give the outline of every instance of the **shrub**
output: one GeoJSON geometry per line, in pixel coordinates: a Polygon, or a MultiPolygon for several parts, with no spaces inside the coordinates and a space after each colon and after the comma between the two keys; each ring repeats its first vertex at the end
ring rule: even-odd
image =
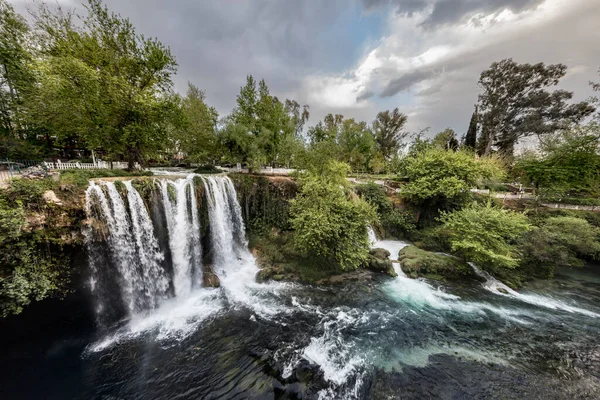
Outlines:
{"type": "Polygon", "coordinates": [[[216,174],[224,172],[224,171],[219,168],[218,168],[213,165],[202,165],[194,170],[194,173],[201,174],[216,174]]]}
{"type": "Polygon", "coordinates": [[[520,243],[521,249],[525,256],[523,264],[527,267],[532,267],[535,274],[549,277],[553,275],[555,268],[559,266],[574,267],[581,267],[585,263],[578,257],[586,257],[593,258],[600,255],[600,229],[589,224],[585,219],[573,217],[552,217],[544,221],[542,225],[534,229],[524,236],[520,243]]]}
{"type": "Polygon", "coordinates": [[[365,264],[368,258],[369,244],[366,230],[366,226],[376,220],[376,214],[373,208],[365,201],[356,197],[352,198],[345,176],[349,169],[348,165],[331,160],[322,175],[311,173],[302,176],[299,196],[290,201],[291,224],[296,233],[294,238],[295,244],[299,249],[308,253],[321,261],[321,265],[328,265],[335,264],[345,270],[351,270],[365,264]]]}
{"type": "Polygon", "coordinates": [[[531,229],[530,223],[525,215],[515,212],[494,207],[491,203],[484,205],[474,203],[470,206],[451,213],[443,213],[439,220],[444,224],[442,228],[447,236],[452,252],[460,256],[466,261],[472,261],[482,268],[501,273],[506,269],[513,269],[518,266],[520,260],[515,243],[523,234],[531,229]]]}

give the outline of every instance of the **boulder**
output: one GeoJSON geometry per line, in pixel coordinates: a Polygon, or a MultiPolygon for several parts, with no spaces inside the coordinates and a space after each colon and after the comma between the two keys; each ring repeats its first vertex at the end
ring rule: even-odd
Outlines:
{"type": "Polygon", "coordinates": [[[217,275],[215,274],[211,265],[204,265],[203,270],[203,281],[202,286],[205,287],[211,287],[216,288],[220,287],[220,281],[217,275]]]}
{"type": "Polygon", "coordinates": [[[62,201],[58,198],[54,191],[50,190],[47,190],[47,191],[43,193],[43,198],[48,204],[63,205],[62,201]]]}
{"type": "Polygon", "coordinates": [[[367,268],[375,272],[383,273],[393,277],[398,276],[394,270],[392,261],[389,258],[390,252],[384,249],[380,248],[375,248],[377,249],[372,249],[369,253],[368,263],[367,268]]]}
{"type": "Polygon", "coordinates": [[[414,246],[407,246],[400,251],[399,260],[403,271],[409,276],[414,278],[419,277],[424,277],[432,279],[462,279],[466,277],[471,277],[474,275],[472,269],[463,261],[453,256],[426,251],[414,246]]]}

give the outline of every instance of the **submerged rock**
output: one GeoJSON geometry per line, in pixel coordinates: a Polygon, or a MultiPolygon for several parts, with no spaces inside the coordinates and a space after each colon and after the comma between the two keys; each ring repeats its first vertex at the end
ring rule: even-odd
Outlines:
{"type": "Polygon", "coordinates": [[[459,279],[467,277],[471,277],[474,275],[472,270],[466,263],[459,259],[452,256],[427,251],[414,246],[407,246],[400,251],[399,260],[403,271],[409,276],[414,278],[419,277],[424,277],[432,279],[459,279]]]}
{"type": "Polygon", "coordinates": [[[389,251],[381,248],[372,249],[369,253],[368,269],[377,272],[386,274],[395,278],[397,275],[393,267],[392,261],[389,259],[390,253],[389,251]]]}

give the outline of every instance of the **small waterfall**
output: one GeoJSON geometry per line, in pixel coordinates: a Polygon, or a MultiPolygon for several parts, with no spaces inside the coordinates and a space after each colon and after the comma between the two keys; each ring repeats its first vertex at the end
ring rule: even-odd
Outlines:
{"type": "Polygon", "coordinates": [[[568,304],[561,300],[556,299],[549,296],[534,294],[526,294],[517,292],[495,278],[485,271],[479,269],[476,265],[471,262],[467,263],[473,270],[475,274],[485,279],[483,286],[485,289],[495,294],[510,297],[529,304],[553,310],[561,310],[572,313],[577,313],[596,318],[600,318],[600,315],[585,309],[568,304]]]}
{"type": "Polygon", "coordinates": [[[373,228],[369,225],[367,228],[367,232],[370,246],[372,247],[377,243],[377,239],[376,234],[373,228]]]}
{"type": "Polygon", "coordinates": [[[202,278],[202,256],[200,240],[200,227],[198,215],[198,209],[195,189],[192,176],[189,177],[172,181],[164,179],[159,182],[161,190],[169,234],[169,244],[173,266],[173,285],[176,296],[187,296],[192,289],[198,286],[202,278]]]}
{"type": "Polygon", "coordinates": [[[476,275],[484,279],[485,279],[484,286],[487,290],[495,293],[516,296],[520,295],[515,291],[485,271],[481,270],[472,262],[466,263],[471,267],[476,275]]]}

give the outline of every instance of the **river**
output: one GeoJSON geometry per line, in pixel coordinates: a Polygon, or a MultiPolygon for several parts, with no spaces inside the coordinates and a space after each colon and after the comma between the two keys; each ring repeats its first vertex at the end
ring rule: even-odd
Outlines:
{"type": "MultiPolygon", "coordinates": [[[[196,279],[194,269],[179,267],[170,272],[178,286],[167,289],[156,266],[162,262],[152,241],[138,246],[155,255],[142,261],[151,264],[154,275],[138,277],[152,281],[152,293],[129,286],[120,319],[96,318],[104,327],[79,326],[73,319],[51,320],[59,329],[29,333],[27,342],[11,341],[11,348],[1,356],[2,399],[294,399],[298,398],[333,399],[549,399],[598,398],[600,394],[600,275],[597,268],[559,270],[555,280],[534,282],[518,292],[498,291],[498,281],[451,283],[439,283],[407,278],[397,266],[398,278],[380,276],[366,282],[347,282],[327,287],[275,282],[260,284],[253,279],[258,267],[244,245],[243,226],[227,178],[206,179],[206,190],[214,195],[209,211],[211,223],[224,222],[211,232],[214,247],[222,251],[214,266],[221,279],[221,288],[203,288],[184,282],[196,279]]],[[[169,205],[174,212],[170,229],[188,237],[184,244],[170,239],[169,246],[181,265],[197,256],[197,238],[173,222],[187,220],[177,213],[176,205],[169,205]]],[[[373,246],[391,249],[394,256],[406,243],[395,241],[376,241],[373,246]]],[[[190,180],[171,183],[181,199],[190,180]]],[[[122,249],[132,263],[141,261],[122,249]]],[[[147,231],[138,227],[139,235],[148,235],[147,231]]]]}

